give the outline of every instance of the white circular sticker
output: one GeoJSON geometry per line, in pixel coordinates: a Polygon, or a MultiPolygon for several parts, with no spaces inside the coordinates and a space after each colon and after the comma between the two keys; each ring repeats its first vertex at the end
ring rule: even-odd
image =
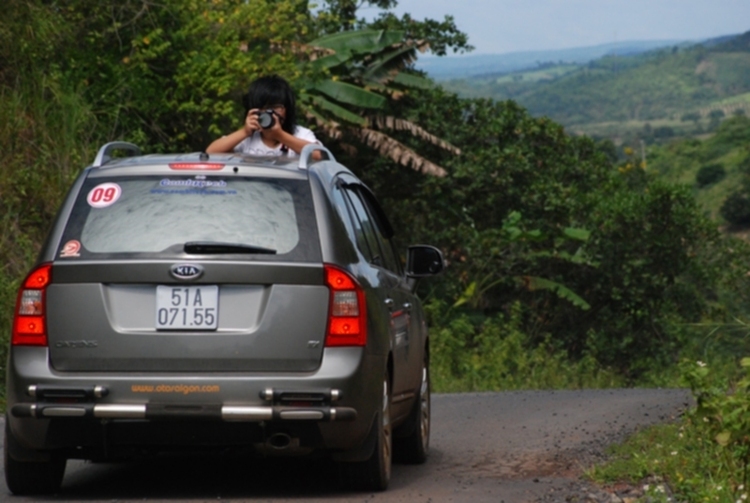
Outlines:
{"type": "Polygon", "coordinates": [[[96,208],[105,208],[115,203],[119,198],[122,192],[121,187],[115,183],[103,183],[95,187],[88,193],[87,200],[90,206],[96,208]]]}

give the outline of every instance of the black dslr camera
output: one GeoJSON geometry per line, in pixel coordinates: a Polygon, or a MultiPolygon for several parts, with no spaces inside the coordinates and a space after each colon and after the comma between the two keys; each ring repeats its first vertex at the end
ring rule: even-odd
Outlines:
{"type": "Polygon", "coordinates": [[[276,121],[275,114],[274,110],[267,109],[269,110],[263,110],[258,113],[258,120],[259,124],[263,129],[267,129],[273,127],[276,121]]]}

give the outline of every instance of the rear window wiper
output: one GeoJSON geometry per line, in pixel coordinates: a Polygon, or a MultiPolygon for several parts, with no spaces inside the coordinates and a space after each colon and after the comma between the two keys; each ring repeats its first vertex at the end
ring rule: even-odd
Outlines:
{"type": "Polygon", "coordinates": [[[194,241],[185,243],[183,248],[186,253],[195,254],[210,254],[233,253],[264,254],[276,254],[277,250],[253,245],[235,243],[231,243],[204,241],[194,241]]]}

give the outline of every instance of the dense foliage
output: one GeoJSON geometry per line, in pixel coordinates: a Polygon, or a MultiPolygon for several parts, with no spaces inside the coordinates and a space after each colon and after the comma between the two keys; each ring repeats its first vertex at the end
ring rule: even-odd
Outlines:
{"type": "MultiPolygon", "coordinates": [[[[695,203],[689,188],[655,181],[633,157],[616,166],[612,144],[566,134],[562,126],[549,119],[535,117],[515,102],[460,98],[439,88],[427,87],[408,69],[397,91],[383,83],[381,116],[400,120],[404,127],[389,132],[398,144],[441,165],[445,176],[435,177],[405,168],[360,135],[341,138],[317,130],[339,159],[367,181],[384,202],[402,237],[441,246],[450,265],[441,279],[420,284],[433,325],[435,363],[444,389],[549,386],[552,368],[570,373],[569,386],[656,381],[660,367],[672,365],[684,351],[698,347],[690,322],[723,321],[747,306],[744,285],[735,280],[750,269],[746,247],[727,243],[695,203]]],[[[304,0],[129,1],[69,0],[52,4],[38,0],[10,0],[11,14],[0,21],[0,145],[8,156],[0,186],[3,213],[0,222],[0,294],[3,322],[7,327],[18,280],[29,267],[68,184],[105,140],[131,139],[152,151],[202,148],[210,138],[235,126],[241,110],[238,98],[254,76],[278,72],[296,85],[303,103],[314,103],[315,79],[336,80],[348,63],[361,72],[383,51],[339,54],[343,67],[310,64],[310,42],[345,28],[363,28],[350,1],[329,1],[314,15],[304,0]]],[[[397,28],[429,42],[438,53],[468,46],[449,18],[442,22],[400,20],[386,13],[369,26],[397,28]]],[[[366,118],[354,97],[344,104],[349,113],[366,118]]],[[[377,0],[368,3],[387,8],[396,2],[377,0]]],[[[726,133],[742,137],[740,127],[726,133]]]]}
{"type": "Polygon", "coordinates": [[[409,178],[378,161],[359,168],[362,175],[385,197],[401,225],[414,230],[413,239],[438,243],[446,252],[451,265],[442,284],[432,286],[432,294],[443,307],[470,316],[480,337],[483,323],[520,300],[523,306],[520,327],[532,345],[549,342],[575,359],[590,357],[632,379],[675,360],[688,335],[675,329],[675,323],[697,322],[711,313],[710,298],[716,295],[724,274],[735,273],[718,268],[713,261],[727,252],[715,225],[704,218],[688,187],[671,185],[654,180],[632,161],[615,169],[607,151],[586,137],[568,137],[560,126],[546,118],[534,118],[513,102],[496,103],[484,100],[463,100],[439,90],[415,97],[411,112],[417,121],[427,125],[463,150],[463,155],[443,160],[451,173],[444,179],[409,178]],[[540,288],[539,277],[567,289],[540,288]],[[574,303],[581,296],[586,305],[574,303]]]}

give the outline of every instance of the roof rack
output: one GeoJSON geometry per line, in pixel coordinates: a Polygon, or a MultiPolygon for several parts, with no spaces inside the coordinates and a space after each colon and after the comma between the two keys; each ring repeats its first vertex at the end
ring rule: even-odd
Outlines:
{"type": "Polygon", "coordinates": [[[138,156],[142,155],[141,149],[137,146],[128,142],[120,142],[116,141],[114,142],[110,142],[104,145],[100,148],[92,165],[94,167],[100,167],[108,162],[112,159],[112,152],[120,150],[129,152],[128,157],[133,156],[138,156]]]}
{"type": "Polygon", "coordinates": [[[300,160],[298,166],[299,169],[307,169],[313,154],[316,151],[320,151],[326,156],[327,160],[334,161],[335,163],[335,159],[332,153],[326,148],[321,145],[313,143],[311,143],[304,146],[300,154],[300,160]]]}

